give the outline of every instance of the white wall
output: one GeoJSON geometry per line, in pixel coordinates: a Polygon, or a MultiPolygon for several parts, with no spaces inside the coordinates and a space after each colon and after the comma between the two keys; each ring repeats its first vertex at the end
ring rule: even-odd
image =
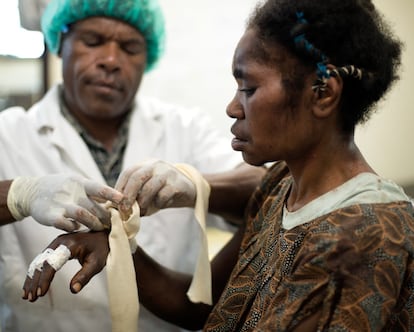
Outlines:
{"type": "MultiPolygon", "coordinates": [[[[143,86],[145,93],[160,96],[168,100],[188,105],[200,105],[215,118],[218,127],[227,134],[231,122],[225,114],[225,108],[234,92],[235,84],[231,76],[231,61],[234,48],[243,31],[245,19],[257,0],[197,0],[160,0],[165,12],[167,23],[168,39],[166,55],[156,70],[148,75],[143,86]]],[[[365,126],[358,129],[356,139],[367,159],[379,173],[401,183],[414,183],[414,157],[411,151],[411,145],[414,141],[414,113],[412,109],[414,102],[414,62],[409,60],[414,58],[414,21],[411,16],[414,11],[414,0],[373,0],[376,5],[393,24],[396,33],[405,43],[403,62],[402,80],[393,89],[384,103],[379,104],[379,110],[365,126]]]]}
{"type": "Polygon", "coordinates": [[[218,126],[225,134],[230,136],[229,129],[231,122],[225,113],[225,107],[233,95],[236,86],[231,73],[231,64],[234,49],[244,30],[245,20],[256,0],[199,0],[195,1],[187,0],[160,0],[166,17],[167,31],[167,46],[165,55],[157,69],[147,75],[143,85],[144,93],[154,94],[168,100],[190,106],[199,105],[214,117],[218,126]]]}
{"type": "MultiPolygon", "coordinates": [[[[232,121],[225,115],[225,107],[233,95],[236,86],[231,74],[231,62],[234,48],[244,29],[245,20],[257,0],[159,0],[164,9],[168,33],[166,53],[156,69],[145,77],[142,88],[143,93],[159,97],[171,102],[189,106],[200,106],[213,117],[219,129],[230,137],[229,128],[232,121]]],[[[410,61],[414,56],[414,21],[411,16],[414,11],[414,0],[373,0],[378,7],[393,24],[396,33],[405,43],[403,62],[402,80],[395,86],[385,101],[379,105],[379,110],[366,125],[357,130],[356,139],[364,154],[377,172],[402,184],[414,184],[414,157],[411,151],[411,145],[414,141],[414,114],[411,110],[414,103],[414,62],[410,61]]],[[[55,75],[59,75],[58,70],[55,75]]]]}
{"type": "Polygon", "coordinates": [[[42,74],[41,59],[22,59],[4,58],[0,60],[0,71],[1,75],[0,84],[0,95],[27,93],[38,93],[42,88],[42,74]]]}
{"type": "Polygon", "coordinates": [[[379,110],[365,126],[360,128],[357,133],[357,140],[367,159],[379,173],[396,181],[405,184],[414,184],[414,156],[413,152],[414,136],[414,114],[413,110],[414,100],[414,61],[414,22],[412,14],[414,13],[414,0],[373,0],[393,24],[396,33],[405,44],[402,63],[401,79],[383,102],[379,106],[379,110]]]}

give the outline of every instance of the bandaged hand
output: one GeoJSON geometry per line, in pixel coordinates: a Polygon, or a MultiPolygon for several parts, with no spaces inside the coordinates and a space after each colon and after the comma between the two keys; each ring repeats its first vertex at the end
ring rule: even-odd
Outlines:
{"type": "Polygon", "coordinates": [[[194,184],[186,175],[173,165],[159,160],[149,160],[129,168],[122,172],[115,186],[116,189],[123,193],[126,198],[120,206],[120,210],[128,210],[136,200],[141,208],[141,215],[149,215],[161,209],[172,207],[193,207],[196,199],[196,189],[194,184]]]}
{"type": "Polygon", "coordinates": [[[108,235],[106,231],[98,232],[79,232],[63,234],[58,237],[40,254],[31,262],[23,287],[23,299],[33,302],[46,294],[48,290],[56,272],[70,259],[77,259],[82,267],[72,278],[70,284],[70,289],[72,293],[77,293],[97,274],[104,268],[109,251],[108,239],[108,235]]]}
{"type": "Polygon", "coordinates": [[[7,204],[10,212],[16,220],[21,220],[28,216],[32,216],[36,221],[44,225],[51,226],[67,231],[73,231],[78,229],[82,224],[92,230],[102,230],[104,226],[110,224],[110,213],[100,202],[110,201],[118,205],[122,201],[123,195],[116,190],[106,185],[74,175],[55,174],[41,177],[20,177],[15,179],[12,183],[8,193],[7,204]]]}

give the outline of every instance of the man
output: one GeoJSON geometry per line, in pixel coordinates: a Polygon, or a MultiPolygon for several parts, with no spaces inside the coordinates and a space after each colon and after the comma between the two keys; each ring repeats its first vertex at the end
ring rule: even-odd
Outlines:
{"type": "MultiPolygon", "coordinates": [[[[162,53],[164,26],[162,14],[156,1],[109,0],[103,1],[59,0],[50,2],[42,18],[42,26],[49,49],[61,56],[63,83],[52,88],[41,101],[27,111],[17,108],[3,111],[0,116],[0,150],[3,154],[0,169],[0,189],[1,221],[3,225],[0,229],[0,297],[2,331],[109,331],[111,327],[105,276],[97,277],[82,293],[82,298],[71,295],[67,285],[70,278],[79,267],[74,264],[65,266],[55,280],[49,295],[35,306],[21,300],[22,277],[33,257],[60,233],[57,229],[39,224],[43,216],[38,213],[37,223],[30,218],[15,223],[16,216],[3,204],[9,197],[9,186],[16,199],[16,210],[20,209],[19,196],[24,194],[18,181],[15,187],[9,180],[20,176],[32,183],[40,180],[51,181],[48,174],[69,174],[91,179],[96,189],[104,183],[114,186],[120,172],[152,157],[166,162],[147,163],[146,179],[156,179],[168,169],[174,171],[170,163],[189,163],[205,175],[211,186],[210,212],[223,214],[233,208],[240,218],[245,201],[262,174],[261,170],[243,165],[234,172],[228,172],[242,163],[240,157],[232,153],[228,142],[217,135],[205,115],[195,110],[186,110],[136,95],[144,72],[153,68],[162,53]],[[232,207],[230,195],[239,195],[232,207]],[[230,176],[236,177],[238,181],[223,181],[230,176]]],[[[192,272],[199,244],[194,239],[198,231],[191,209],[169,209],[143,219],[137,242],[149,253],[167,266],[183,272],[192,272]]],[[[171,326],[141,309],[140,331],[174,331],[171,326]]],[[[140,195],[137,199],[144,211],[152,204],[140,195]]],[[[90,188],[79,180],[81,189],[90,197],[90,188]]],[[[156,188],[150,188],[152,201],[158,202],[156,188]]],[[[33,215],[30,208],[17,216],[33,215]]],[[[118,193],[112,191],[112,200],[119,201],[118,193]]]]}

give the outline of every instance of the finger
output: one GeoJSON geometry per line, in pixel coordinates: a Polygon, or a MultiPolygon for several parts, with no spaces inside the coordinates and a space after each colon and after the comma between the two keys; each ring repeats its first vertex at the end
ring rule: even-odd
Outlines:
{"type": "Polygon", "coordinates": [[[23,287],[24,293],[23,299],[27,299],[32,302],[34,302],[40,297],[44,296],[47,292],[54,277],[56,270],[52,267],[46,262],[44,262],[43,266],[41,271],[37,270],[34,274],[32,279],[28,276],[27,276],[23,287]]]}
{"type": "Polygon", "coordinates": [[[27,273],[27,277],[24,286],[24,297],[30,301],[35,301],[37,298],[37,291],[39,276],[40,272],[43,268],[44,263],[50,253],[54,251],[54,250],[50,248],[46,248],[43,252],[36,256],[30,264],[27,273]]]}
{"type": "Polygon", "coordinates": [[[24,294],[22,299],[26,299],[32,302],[36,301],[37,297],[38,280],[39,280],[40,271],[35,271],[35,273],[31,276],[27,275],[23,287],[24,294]]]}
{"type": "Polygon", "coordinates": [[[163,187],[165,183],[164,179],[160,177],[153,177],[145,183],[141,190],[137,199],[139,205],[142,210],[145,210],[154,203],[159,192],[163,187]]]}
{"type": "Polygon", "coordinates": [[[120,190],[118,191],[123,192],[125,187],[127,183],[129,178],[130,178],[131,174],[138,170],[140,166],[139,165],[135,165],[135,166],[130,167],[123,171],[120,175],[116,183],[114,188],[117,190],[120,190]]]}
{"type": "Polygon", "coordinates": [[[84,185],[85,191],[88,196],[97,197],[98,197],[104,200],[108,200],[116,204],[119,204],[122,200],[124,198],[123,194],[119,191],[106,185],[97,185],[96,182],[89,180],[85,180],[84,185]]]}
{"type": "Polygon", "coordinates": [[[63,230],[67,232],[72,232],[77,230],[80,228],[80,224],[73,219],[71,218],[67,218],[63,216],[59,216],[54,218],[50,225],[52,225],[56,228],[63,230]]]}
{"type": "Polygon", "coordinates": [[[156,208],[161,209],[167,208],[171,206],[176,200],[180,198],[183,194],[179,192],[177,192],[170,186],[163,186],[159,191],[153,202],[153,204],[156,208]]]}
{"type": "Polygon", "coordinates": [[[124,188],[123,192],[126,197],[128,202],[132,206],[133,202],[134,203],[146,182],[152,177],[152,169],[146,168],[148,167],[144,167],[131,174],[124,188]]]}
{"type": "Polygon", "coordinates": [[[53,226],[57,228],[61,229],[67,232],[72,232],[80,228],[80,224],[70,218],[67,218],[64,216],[65,210],[64,208],[57,210],[51,209],[43,214],[40,218],[37,214],[33,216],[36,220],[38,220],[42,225],[53,226]]]}
{"type": "Polygon", "coordinates": [[[72,293],[77,293],[82,290],[85,285],[97,274],[103,269],[104,265],[104,264],[100,265],[88,260],[83,263],[82,267],[75,275],[72,279],[70,283],[70,288],[72,293]]]}
{"type": "Polygon", "coordinates": [[[116,183],[114,188],[120,191],[120,192],[124,192],[125,187],[127,184],[132,174],[139,171],[141,169],[146,168],[150,166],[153,167],[152,165],[156,164],[159,161],[156,159],[150,158],[138,164],[129,167],[123,171],[122,172],[119,177],[116,183]]]}
{"type": "Polygon", "coordinates": [[[32,279],[27,276],[26,275],[25,283],[24,281],[23,288],[23,292],[22,299],[23,299],[27,300],[29,297],[29,293],[31,290],[31,285],[32,279]]]}
{"type": "Polygon", "coordinates": [[[65,244],[65,238],[72,235],[69,234],[63,234],[54,239],[44,251],[35,257],[29,266],[23,288],[23,294],[22,298],[33,302],[36,301],[39,296],[44,296],[49,288],[55,274],[72,256],[70,249],[65,244]]]}
{"type": "Polygon", "coordinates": [[[39,276],[38,282],[38,286],[36,291],[36,295],[39,297],[43,296],[47,293],[55,275],[56,271],[53,267],[46,262],[45,261],[43,268],[43,269],[39,276]]]}
{"type": "Polygon", "coordinates": [[[34,272],[30,269],[29,269],[23,288],[24,292],[23,299],[27,299],[32,302],[36,301],[39,296],[43,296],[47,291],[49,289],[50,283],[56,271],[49,265],[47,261],[43,261],[42,264],[40,260],[36,264],[34,260],[32,267],[36,268],[34,272]]]}
{"type": "MultiPolygon", "coordinates": [[[[111,225],[110,224],[111,215],[107,208],[102,204],[97,203],[97,202],[92,199],[85,198],[81,198],[78,202],[78,203],[81,207],[85,208],[87,212],[89,212],[92,216],[97,218],[94,218],[93,218],[92,222],[97,219],[98,219],[99,223],[99,225],[92,224],[90,228],[93,230],[102,230],[102,224],[107,227],[111,225]]],[[[86,214],[85,217],[90,218],[90,215],[86,214]]]]}
{"type": "MultiPolygon", "coordinates": [[[[67,218],[66,223],[71,219],[84,225],[90,229],[96,230],[100,230],[104,229],[104,225],[103,225],[98,217],[90,212],[86,209],[82,207],[77,205],[65,204],[65,213],[64,217],[67,218]]],[[[92,212],[98,213],[97,208],[90,204],[92,210],[96,210],[92,212]]],[[[108,221],[109,214],[106,219],[108,221]]],[[[81,203],[86,205],[86,202],[81,203]]],[[[104,212],[98,212],[101,214],[104,212]]]]}

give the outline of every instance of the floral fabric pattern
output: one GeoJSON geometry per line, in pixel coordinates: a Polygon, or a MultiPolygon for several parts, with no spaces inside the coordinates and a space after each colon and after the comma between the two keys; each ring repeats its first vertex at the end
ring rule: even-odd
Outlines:
{"type": "Polygon", "coordinates": [[[289,230],[282,229],[283,206],[290,189],[292,179],[283,163],[276,163],[269,172],[263,184],[253,196],[249,206],[248,222],[238,261],[233,271],[227,286],[205,325],[205,331],[288,331],[296,327],[299,323],[313,315],[319,315],[319,331],[414,331],[414,214],[413,205],[406,201],[387,203],[355,205],[339,209],[289,230]]]}

